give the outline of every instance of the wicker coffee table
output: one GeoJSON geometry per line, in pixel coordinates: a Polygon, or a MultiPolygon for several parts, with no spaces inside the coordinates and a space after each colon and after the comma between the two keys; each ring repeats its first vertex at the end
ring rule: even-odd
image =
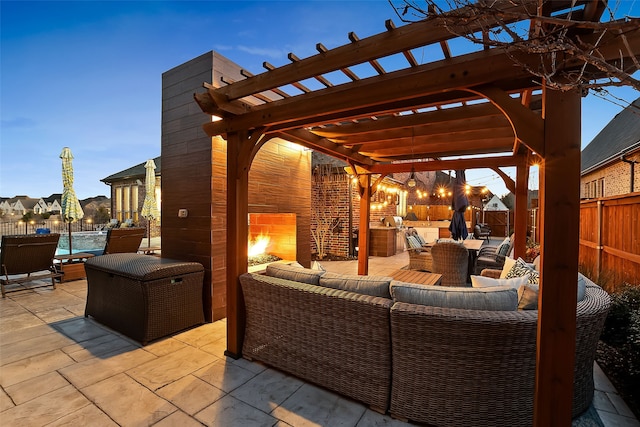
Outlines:
{"type": "Polygon", "coordinates": [[[410,283],[414,283],[439,286],[440,284],[442,275],[434,273],[412,270],[404,270],[400,269],[395,271],[391,273],[391,277],[396,280],[410,283]]]}

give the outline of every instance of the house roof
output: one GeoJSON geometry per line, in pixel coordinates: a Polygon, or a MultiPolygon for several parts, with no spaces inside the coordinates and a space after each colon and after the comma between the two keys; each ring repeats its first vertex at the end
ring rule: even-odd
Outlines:
{"type": "Polygon", "coordinates": [[[503,202],[495,195],[484,205],[484,210],[487,211],[507,211],[509,210],[503,202]]]}
{"type": "MultiPolygon", "coordinates": [[[[124,170],[111,175],[105,178],[101,179],[101,181],[107,184],[110,184],[116,181],[118,181],[135,178],[144,178],[146,174],[145,165],[146,161],[139,164],[124,170]]],[[[156,166],[155,173],[156,177],[161,175],[161,157],[159,156],[153,159],[156,166]]]]}
{"type": "Polygon", "coordinates": [[[581,156],[581,174],[584,175],[617,160],[622,156],[630,152],[640,148],[640,97],[630,105],[616,115],[584,149],[581,156]]]}

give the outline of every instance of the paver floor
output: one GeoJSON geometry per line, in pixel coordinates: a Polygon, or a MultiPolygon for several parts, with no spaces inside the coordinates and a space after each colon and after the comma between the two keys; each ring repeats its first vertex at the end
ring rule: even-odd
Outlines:
{"type": "MultiPolygon", "coordinates": [[[[225,357],[226,335],[226,320],[203,325],[144,346],[83,316],[86,293],[86,280],[57,284],[57,289],[43,288],[8,294],[0,303],[0,425],[5,426],[243,426],[351,426],[400,426],[411,425],[370,410],[366,406],[257,363],[225,357]]],[[[594,404],[606,426],[640,426],[596,365],[596,384],[598,389],[594,404]]],[[[387,258],[371,258],[369,274],[387,274],[408,264],[408,254],[402,254],[387,258]]],[[[328,271],[356,274],[357,262],[321,262],[328,271]]]]}

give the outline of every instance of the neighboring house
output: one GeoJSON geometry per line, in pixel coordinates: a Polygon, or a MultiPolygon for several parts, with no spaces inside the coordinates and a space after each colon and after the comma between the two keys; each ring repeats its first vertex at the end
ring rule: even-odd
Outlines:
{"type": "Polygon", "coordinates": [[[38,199],[25,196],[16,196],[5,201],[5,207],[8,203],[8,208],[7,213],[12,215],[16,215],[23,216],[28,212],[32,212],[35,214],[41,214],[47,211],[47,205],[42,198],[38,199]]]}
{"type": "Polygon", "coordinates": [[[53,194],[48,197],[43,199],[45,202],[47,206],[47,211],[51,213],[52,214],[58,214],[60,213],[62,209],[60,203],[61,197],[62,199],[62,194],[60,193],[55,193],[57,194],[53,194]]]}
{"type": "Polygon", "coordinates": [[[581,177],[581,198],[586,199],[619,195],[640,191],[640,160],[640,97],[612,119],[605,127],[582,151],[581,177]]]}
{"type": "MultiPolygon", "coordinates": [[[[139,213],[141,211],[146,193],[145,186],[145,181],[146,171],[144,166],[146,161],[137,165],[109,176],[100,180],[111,187],[111,217],[123,222],[128,219],[132,219],[134,223],[140,223],[143,218],[140,218],[139,213]]],[[[156,167],[155,171],[156,181],[155,196],[159,211],[161,208],[161,157],[157,156],[154,160],[156,167]]],[[[154,222],[159,225],[159,219],[154,222]]]]}
{"type": "Polygon", "coordinates": [[[484,206],[484,211],[507,211],[509,210],[507,206],[495,195],[493,195],[493,196],[484,206]]]}

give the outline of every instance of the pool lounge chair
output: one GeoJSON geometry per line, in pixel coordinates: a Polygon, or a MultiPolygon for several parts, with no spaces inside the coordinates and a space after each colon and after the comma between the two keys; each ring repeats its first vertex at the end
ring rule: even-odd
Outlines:
{"type": "Polygon", "coordinates": [[[124,253],[137,253],[145,233],[145,228],[113,228],[108,230],[107,235],[105,249],[103,254],[124,253]]]}
{"type": "MultiPolygon", "coordinates": [[[[55,279],[63,275],[55,271],[53,262],[60,234],[35,234],[33,235],[10,235],[2,236],[0,255],[1,272],[0,285],[1,292],[3,299],[7,293],[26,289],[24,287],[8,290],[4,286],[33,282],[44,279],[51,279],[51,285],[55,290],[55,279]]],[[[48,284],[35,284],[29,288],[48,286],[48,284]]]]}

